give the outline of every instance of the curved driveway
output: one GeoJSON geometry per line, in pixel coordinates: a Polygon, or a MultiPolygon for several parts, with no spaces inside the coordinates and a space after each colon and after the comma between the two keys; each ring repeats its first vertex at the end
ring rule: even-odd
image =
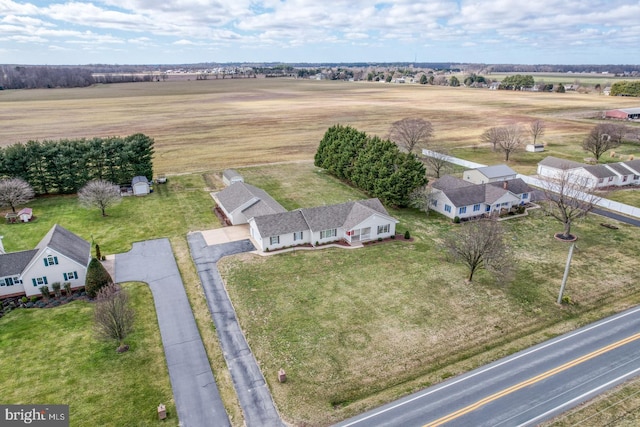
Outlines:
{"type": "Polygon", "coordinates": [[[250,427],[257,426],[261,427],[282,426],[283,424],[276,409],[265,380],[251,351],[239,325],[235,311],[227,293],[216,263],[224,256],[256,250],[249,239],[208,246],[201,232],[195,232],[187,236],[192,256],[202,283],[207,301],[218,335],[225,359],[231,375],[244,415],[246,425],[250,427]]]}
{"type": "Polygon", "coordinates": [[[231,426],[220,397],[205,349],[194,318],[173,253],[169,240],[167,238],[134,243],[131,251],[123,254],[117,254],[115,258],[115,282],[141,281],[148,284],[152,292],[179,421],[181,426],[189,427],[212,426],[231,426]]]}

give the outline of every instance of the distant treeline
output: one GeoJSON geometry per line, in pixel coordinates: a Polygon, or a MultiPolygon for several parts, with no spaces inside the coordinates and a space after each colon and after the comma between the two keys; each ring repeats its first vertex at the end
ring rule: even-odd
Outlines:
{"type": "Polygon", "coordinates": [[[611,96],[627,96],[640,97],[640,81],[622,81],[614,83],[611,87],[611,96]]]}
{"type": "Polygon", "coordinates": [[[68,194],[77,192],[84,184],[93,179],[103,179],[118,184],[130,183],[134,176],[145,176],[151,180],[153,176],[152,160],[154,140],[143,134],[135,134],[125,137],[94,138],[90,139],[30,141],[0,148],[0,177],[9,178],[19,177],[28,182],[37,194],[61,193],[68,194]]]}
{"type": "Polygon", "coordinates": [[[427,183],[426,172],[423,164],[413,153],[402,153],[394,143],[376,136],[372,137],[349,126],[335,125],[328,129],[320,143],[315,158],[315,165],[324,169],[339,178],[347,181],[366,192],[373,197],[377,197],[385,204],[397,206],[408,206],[413,191],[427,183]]]}

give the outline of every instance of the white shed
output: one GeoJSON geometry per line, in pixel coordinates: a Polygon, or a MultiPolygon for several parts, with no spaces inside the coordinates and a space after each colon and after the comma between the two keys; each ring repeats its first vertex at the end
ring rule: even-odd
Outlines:
{"type": "Polygon", "coordinates": [[[23,208],[17,214],[21,222],[29,222],[32,218],[32,209],[30,208],[23,208]]]}
{"type": "Polygon", "coordinates": [[[132,184],[133,194],[138,196],[141,195],[145,195],[150,193],[150,185],[148,179],[144,176],[137,176],[132,179],[132,184]]]}
{"type": "Polygon", "coordinates": [[[239,182],[244,182],[244,179],[242,175],[235,170],[233,169],[228,169],[223,172],[222,178],[223,176],[223,183],[227,186],[229,186],[234,183],[239,182]]]}

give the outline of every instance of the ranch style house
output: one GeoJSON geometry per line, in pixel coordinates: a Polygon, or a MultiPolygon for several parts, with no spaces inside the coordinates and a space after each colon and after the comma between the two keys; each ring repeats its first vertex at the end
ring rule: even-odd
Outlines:
{"type": "Polygon", "coordinates": [[[28,297],[41,294],[40,287],[46,285],[51,289],[51,284],[57,282],[64,283],[69,281],[72,289],[84,286],[87,267],[91,258],[91,244],[56,223],[38,244],[35,249],[9,253],[5,253],[3,245],[0,240],[0,298],[24,295],[28,297]]]}
{"type": "Polygon", "coordinates": [[[579,181],[594,189],[600,188],[615,187],[640,184],[640,159],[614,163],[593,165],[589,165],[565,159],[549,156],[538,163],[537,174],[541,177],[545,178],[558,179],[564,174],[569,174],[569,177],[575,181],[579,181]]]}

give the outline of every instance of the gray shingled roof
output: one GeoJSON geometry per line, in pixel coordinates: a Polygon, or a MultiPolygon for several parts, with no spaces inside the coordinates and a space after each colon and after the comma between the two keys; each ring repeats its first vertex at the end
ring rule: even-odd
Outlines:
{"type": "Polygon", "coordinates": [[[231,213],[252,200],[256,201],[251,205],[242,212],[249,218],[257,216],[282,212],[287,211],[264,190],[243,182],[236,182],[217,193],[218,200],[224,207],[226,211],[231,213]]]}
{"type": "Polygon", "coordinates": [[[132,185],[134,185],[141,182],[149,184],[147,183],[149,182],[146,176],[134,176],[132,180],[132,185]]]}
{"type": "Polygon", "coordinates": [[[514,179],[498,182],[489,183],[489,185],[497,187],[504,188],[505,182],[508,188],[505,188],[513,193],[518,195],[532,191],[531,187],[524,182],[521,178],[514,179]]]}
{"type": "Polygon", "coordinates": [[[378,198],[348,202],[340,204],[301,209],[293,211],[253,217],[261,236],[268,237],[305,230],[319,231],[337,228],[350,228],[360,223],[372,215],[377,213],[390,216],[378,198]]]}
{"type": "Polygon", "coordinates": [[[89,264],[90,256],[91,244],[78,236],[59,225],[55,224],[35,248],[40,252],[49,247],[73,260],[79,264],[85,266],[89,264]]]}
{"type": "Polygon", "coordinates": [[[432,187],[440,190],[445,191],[460,188],[474,186],[477,185],[471,182],[460,179],[450,175],[445,175],[438,179],[437,181],[433,183],[432,187]]]}
{"type": "Polygon", "coordinates": [[[617,174],[603,165],[589,165],[582,168],[595,177],[599,178],[616,177],[617,174]]]}
{"type": "Polygon", "coordinates": [[[630,175],[634,173],[625,167],[620,163],[610,163],[612,164],[608,164],[604,165],[604,166],[613,170],[621,175],[630,175]]]}
{"type": "Polygon", "coordinates": [[[295,211],[279,213],[254,217],[254,220],[261,236],[266,237],[276,236],[294,232],[308,230],[309,228],[300,209],[295,211]]]}
{"type": "Polygon", "coordinates": [[[456,206],[467,206],[485,202],[486,184],[479,184],[481,185],[472,184],[472,186],[462,187],[443,191],[447,198],[456,206]]]}
{"type": "Polygon", "coordinates": [[[506,176],[514,175],[518,174],[507,165],[501,164],[500,165],[496,165],[477,168],[476,170],[480,172],[485,176],[490,179],[495,178],[506,176]]]}
{"type": "Polygon", "coordinates": [[[230,180],[233,178],[239,177],[242,178],[242,175],[239,173],[234,169],[227,169],[223,171],[223,176],[230,180]]]}
{"type": "Polygon", "coordinates": [[[623,163],[623,164],[637,173],[640,173],[640,159],[636,159],[634,160],[628,161],[623,163]]]}
{"type": "Polygon", "coordinates": [[[555,168],[564,170],[577,168],[586,166],[584,164],[566,159],[557,158],[552,156],[548,156],[537,164],[547,166],[555,168]]]}
{"type": "Polygon", "coordinates": [[[39,250],[34,249],[30,250],[10,253],[0,255],[0,277],[3,277],[20,275],[39,250]]]}

